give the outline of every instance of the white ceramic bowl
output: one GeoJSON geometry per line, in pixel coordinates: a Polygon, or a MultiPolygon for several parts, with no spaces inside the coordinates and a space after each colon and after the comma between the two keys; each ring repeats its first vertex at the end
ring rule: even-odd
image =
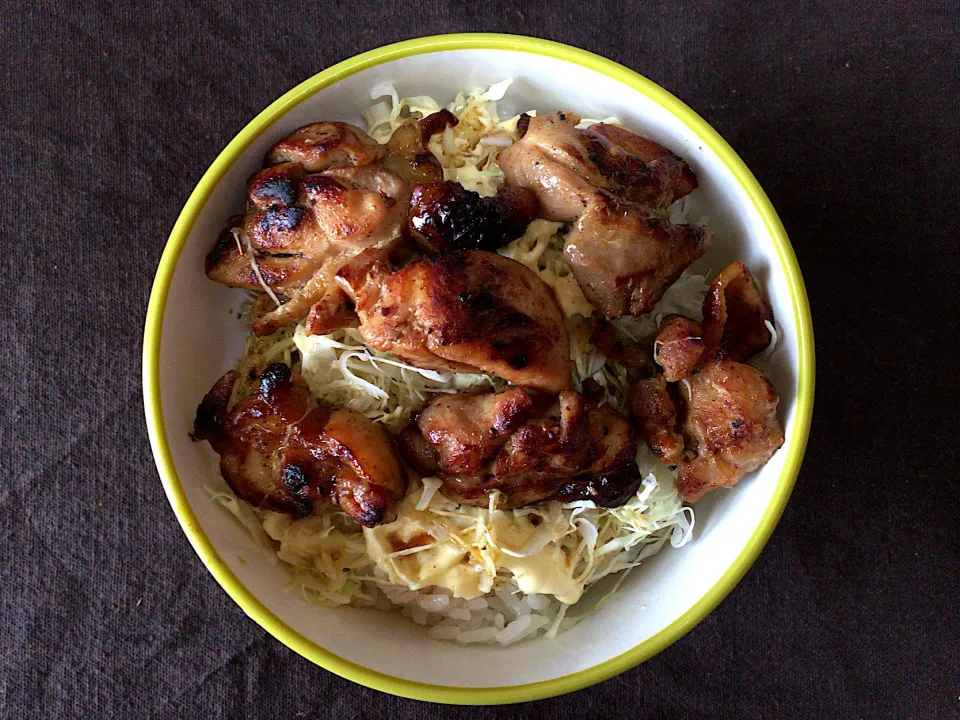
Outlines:
{"type": "Polygon", "coordinates": [[[655,654],[689,630],[731,590],[764,546],[786,503],[800,465],[811,418],[814,374],[811,320],[799,268],[779,220],[756,180],[726,143],[695,113],[657,86],[626,68],[578,49],[529,38],[492,35],[450,35],[411,41],[371,51],[329,68],[278,99],[237,136],[211,166],[188,201],[167,244],[151,295],[144,346],[144,393],[151,442],[167,495],[190,541],[215,578],[252,618],[297,652],[332,671],[366,685],[396,694],[443,702],[488,703],[527,700],[566,692],[603,680],[655,654]],[[787,442],[768,464],[731,490],[712,493],[698,504],[696,540],[680,550],[667,549],[633,572],[616,595],[595,614],[554,640],[537,639],[508,647],[464,646],[429,639],[423,629],[396,613],[311,606],[283,589],[289,579],[221,508],[211,503],[202,487],[216,473],[211,448],[188,438],[197,404],[216,379],[237,361],[246,336],[234,313],[241,294],[206,279],[202,261],[227,217],[244,209],[246,178],[260,167],[266,148],[298,126],[331,118],[361,124],[360,111],[370,104],[369,89],[385,80],[394,83],[402,96],[428,94],[445,103],[461,90],[492,84],[509,76],[516,80],[501,105],[502,112],[573,110],[586,117],[619,117],[626,127],[649,136],[684,157],[696,171],[701,186],[691,198],[693,219],[706,215],[717,239],[700,267],[717,271],[734,258],[747,262],[769,298],[782,332],[770,375],[781,396],[780,412],[787,442]]]}

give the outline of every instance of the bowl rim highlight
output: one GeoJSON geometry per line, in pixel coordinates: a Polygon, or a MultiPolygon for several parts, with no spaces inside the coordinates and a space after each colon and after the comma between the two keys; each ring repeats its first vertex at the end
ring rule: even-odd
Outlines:
{"type": "Polygon", "coordinates": [[[500,704],[536,700],[575,691],[611,678],[654,656],[686,634],[727,596],[755,561],[771,535],[789,499],[802,462],[811,423],[814,394],[814,342],[810,308],[798,262],[777,213],[755,177],[729,145],[705,120],[667,91],[636,72],[596,54],[556,42],[522,36],[486,33],[466,33],[423,37],[387,45],[344,60],[303,81],[267,107],[239,132],[208,168],[183,207],[163,251],[150,296],[145,323],[142,364],[145,415],[153,454],[167,497],[192,546],[215,579],[246,614],[286,646],[325,669],[364,686],[395,695],[434,702],[460,704],[500,704]],[[788,284],[798,329],[798,361],[796,415],[787,444],[787,458],[771,500],[743,550],[715,585],[676,621],[624,653],[581,671],[535,683],[495,687],[455,687],[411,681],[374,671],[347,660],[309,640],[276,616],[241,582],[219,556],[192,511],[176,471],[167,437],[161,404],[160,359],[162,328],[169,288],[183,248],[197,218],[214,188],[243,151],[281,116],[316,92],[367,68],[416,55],[455,50],[502,50],[537,54],[573,63],[603,74],[653,100],[698,135],[719,158],[745,192],[772,238],[788,284]]]}

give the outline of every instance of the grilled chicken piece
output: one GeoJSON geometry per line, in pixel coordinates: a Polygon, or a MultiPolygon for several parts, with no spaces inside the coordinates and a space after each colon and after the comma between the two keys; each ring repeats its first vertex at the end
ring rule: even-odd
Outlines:
{"type": "Polygon", "coordinates": [[[609,409],[589,406],[583,396],[568,390],[556,396],[534,396],[516,387],[499,393],[446,395],[433,399],[400,435],[400,448],[405,458],[421,472],[434,474],[442,479],[444,496],[468,505],[487,506],[491,491],[499,490],[498,507],[518,507],[560,496],[566,501],[585,498],[604,505],[622,504],[635,493],[641,481],[635,465],[636,438],[627,419],[609,409]]]}
{"type": "Polygon", "coordinates": [[[522,138],[499,153],[498,160],[509,186],[532,189],[536,193],[543,218],[575,223],[565,248],[566,259],[587,300],[607,318],[648,313],[681,272],[708,249],[711,235],[703,226],[673,225],[667,220],[668,205],[697,188],[696,177],[683,160],[654,142],[616,126],[598,124],[582,130],[575,127],[580,118],[573,113],[561,112],[556,115],[532,117],[522,138]]]}
{"type": "Polygon", "coordinates": [[[604,194],[593,201],[575,223],[565,245],[565,255],[572,272],[588,301],[608,318],[626,315],[639,315],[651,311],[666,290],[692,262],[704,254],[709,247],[712,235],[706,228],[695,225],[674,225],[638,206],[604,194]]]}
{"type": "Polygon", "coordinates": [[[381,146],[360,129],[344,123],[328,122],[306,125],[275,145],[265,158],[268,166],[248,179],[248,213],[240,223],[234,218],[206,258],[207,276],[229,285],[260,291],[265,284],[285,299],[282,306],[264,314],[254,323],[254,333],[265,335],[298,320],[327,295],[336,271],[360,251],[369,247],[391,249],[397,245],[405,229],[410,190],[414,183],[442,180],[443,172],[439,163],[425,148],[430,135],[456,119],[445,111],[400,127],[387,146],[381,146]]]}
{"type": "Polygon", "coordinates": [[[308,172],[318,172],[338,166],[371,164],[382,158],[386,150],[361,129],[347,123],[326,121],[309,124],[301,127],[274,145],[266,155],[266,165],[295,162],[308,172]]]}
{"type": "Polygon", "coordinates": [[[534,408],[534,402],[530,394],[520,388],[513,387],[498,393],[440,395],[430,402],[418,416],[416,426],[420,436],[426,439],[429,449],[424,448],[419,454],[410,455],[409,451],[420,447],[401,444],[404,454],[415,466],[451,475],[480,474],[520,424],[530,416],[534,408]]]}
{"type": "Polygon", "coordinates": [[[195,420],[194,439],[207,440],[219,455],[222,476],[240,498],[258,507],[304,518],[332,501],[363,526],[372,527],[395,518],[395,503],[405,492],[406,482],[393,441],[383,429],[356,411],[316,403],[302,380],[281,363],[268,366],[260,377],[258,391],[228,411],[228,403],[239,374],[229,371],[200,403],[195,420]]]}
{"type": "Polygon", "coordinates": [[[717,487],[735,485],[745,474],[762,466],[784,442],[784,433],[776,415],[779,398],[770,381],[753,367],[722,357],[709,362],[687,380],[686,409],[683,430],[697,449],[697,458],[681,465],[677,489],[685,500],[693,503],[706,492],[717,487]]]}
{"type": "Polygon", "coordinates": [[[769,345],[773,336],[765,323],[773,323],[773,312],[763,299],[748,267],[741,262],[734,262],[719,273],[713,280],[703,303],[704,331],[704,343],[711,349],[720,348],[726,356],[738,362],[743,362],[769,345]]]}
{"type": "Polygon", "coordinates": [[[522,235],[533,217],[536,207],[536,199],[532,191],[524,188],[503,188],[493,197],[483,197],[455,182],[436,182],[416,185],[412,191],[408,221],[410,234],[422,249],[433,252],[445,249],[473,249],[493,251],[522,235]]]}
{"type": "Polygon", "coordinates": [[[663,369],[664,379],[668,382],[676,382],[686,377],[693,371],[703,354],[705,346],[701,324],[682,315],[670,314],[662,319],[658,333],[653,344],[654,360],[663,369]]]}
{"type": "Polygon", "coordinates": [[[311,259],[318,267],[309,281],[288,296],[287,302],[255,323],[253,330],[258,334],[268,334],[303,317],[327,292],[337,270],[363,249],[370,247],[390,249],[400,240],[404,222],[408,188],[397,174],[376,165],[337,167],[320,174],[306,175],[299,181],[295,206],[273,206],[264,211],[248,213],[245,223],[246,233],[255,249],[264,252],[294,253],[311,259]]]}
{"type": "Polygon", "coordinates": [[[675,402],[662,374],[652,377],[639,380],[632,386],[628,395],[628,408],[641,437],[645,440],[655,456],[667,465],[678,465],[684,456],[685,444],[684,438],[677,432],[677,414],[675,402]]]}
{"type": "Polygon", "coordinates": [[[692,503],[712,488],[735,485],[746,473],[761,467],[784,442],[784,433],[776,414],[779,398],[770,381],[756,369],[741,363],[770,342],[770,334],[765,324],[774,318],[753,282],[748,268],[738,261],[717,274],[703,303],[703,325],[681,315],[665,316],[654,344],[655,361],[665,369],[663,375],[639,381],[631,388],[629,403],[632,417],[636,420],[640,432],[658,458],[670,465],[680,464],[678,488],[683,498],[692,503]],[[683,380],[684,393],[677,390],[678,386],[666,381],[683,380]]]}
{"type": "Polygon", "coordinates": [[[205,259],[205,272],[210,279],[232,287],[261,291],[262,287],[257,271],[265,284],[283,295],[293,293],[311,278],[317,269],[317,264],[310,258],[300,255],[261,255],[248,246],[248,240],[243,230],[243,216],[232,216],[205,259]],[[251,255],[257,256],[256,271],[250,260],[251,255]]]}
{"type": "Polygon", "coordinates": [[[603,190],[630,201],[636,202],[663,214],[672,202],[692,192],[697,186],[695,176],[683,160],[652,141],[623,129],[601,123],[586,129],[576,129],[581,118],[572,112],[560,112],[555,115],[531,117],[522,138],[498,154],[498,161],[508,185],[529,188],[536,193],[544,219],[571,222],[581,215],[603,190]]]}
{"type": "Polygon", "coordinates": [[[360,320],[359,331],[368,344],[423,368],[461,372],[481,371],[497,375],[515,384],[552,392],[570,387],[569,342],[562,314],[551,289],[528,267],[497,254],[479,251],[453,251],[416,261],[394,272],[383,255],[367,250],[338,272],[337,281],[353,302],[360,320]]]}

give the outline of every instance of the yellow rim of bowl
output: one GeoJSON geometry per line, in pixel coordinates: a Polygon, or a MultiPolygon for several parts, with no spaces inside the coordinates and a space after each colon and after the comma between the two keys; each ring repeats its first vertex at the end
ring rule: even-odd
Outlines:
{"type": "Polygon", "coordinates": [[[688,632],[727,596],[759,555],[784,510],[799,471],[808,436],[814,396],[814,347],[810,308],[798,263],[779,217],[755,177],[721,136],[691,109],[661,87],[637,73],[601,56],[560,43],[521,36],[480,33],[425,37],[388,45],[340,62],[296,86],[265,109],[231,141],[205,173],[182,210],[163,252],[149,301],[143,348],[143,376],[146,419],[153,452],[167,496],[189,541],[217,581],[251,618],[291,649],[320,666],[350,680],[386,693],[433,702],[465,704],[496,704],[528,701],[567,693],[601,682],[654,656],[688,632]],[[605,662],[563,677],[522,685],[480,688],[443,686],[406,680],[371,670],[340,657],[308,639],[282,621],[248,590],[218,555],[190,507],[173,462],[162,413],[159,363],[163,320],[170,284],[181,252],[196,219],[219,180],[240,155],[272,123],[308,97],[342,79],[372,66],[419,54],[466,49],[517,51],[553,57],[597,71],[639,92],[668,110],[696,133],[720,159],[744,189],[772,237],[788,282],[799,334],[796,413],[788,443],[789,452],[775,492],[756,529],[739,556],[715,585],[675,622],[633,648],[605,662]]]}

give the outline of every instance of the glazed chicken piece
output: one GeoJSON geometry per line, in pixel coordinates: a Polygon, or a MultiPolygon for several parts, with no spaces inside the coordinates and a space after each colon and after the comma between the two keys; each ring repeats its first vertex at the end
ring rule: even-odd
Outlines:
{"type": "Polygon", "coordinates": [[[443,168],[439,161],[429,150],[427,146],[431,137],[449,126],[457,126],[458,120],[450,111],[443,109],[418,121],[409,121],[395,130],[386,146],[385,167],[400,175],[409,187],[422,183],[438,182],[443,180],[443,168]]]}
{"type": "Polygon", "coordinates": [[[442,478],[444,496],[467,505],[488,506],[491,492],[499,490],[498,507],[511,508],[555,498],[564,500],[589,499],[606,506],[621,505],[635,493],[641,481],[635,463],[636,439],[628,420],[608,408],[590,407],[582,395],[567,390],[556,396],[535,396],[517,387],[498,393],[444,395],[433,399],[400,435],[400,448],[405,458],[419,470],[442,478]]]}
{"type": "Polygon", "coordinates": [[[228,404],[239,375],[234,370],[224,375],[204,398],[197,411],[193,438],[208,441],[220,457],[221,474],[238,497],[258,507],[302,518],[333,502],[363,526],[372,527],[395,518],[395,505],[405,492],[406,482],[392,439],[382,428],[355,411],[316,403],[303,381],[284,364],[272,364],[260,375],[258,391],[228,410],[228,404]]]}
{"type": "Polygon", "coordinates": [[[720,348],[729,358],[742,363],[771,344],[772,335],[766,324],[774,322],[771,308],[763,299],[748,267],[741,262],[734,262],[719,273],[713,280],[703,303],[704,331],[704,344],[711,349],[720,348]]]}
{"type": "Polygon", "coordinates": [[[525,188],[502,188],[494,197],[483,197],[455,182],[436,182],[416,185],[412,191],[408,221],[410,235],[424,251],[433,252],[448,249],[473,249],[493,251],[522,235],[533,217],[536,207],[536,198],[532,191],[525,188]]]}
{"type": "MultiPolygon", "coordinates": [[[[503,378],[512,383],[553,393],[570,386],[569,342],[562,314],[551,289],[528,267],[497,254],[480,251],[456,251],[418,260],[395,271],[382,254],[367,250],[342,269],[336,279],[353,304],[360,321],[359,330],[367,344],[423,368],[461,372],[486,372],[503,378]]],[[[329,326],[324,317],[312,313],[307,325],[329,326]]]]}
{"type": "Polygon", "coordinates": [[[651,311],[666,290],[692,262],[703,255],[709,247],[712,235],[705,227],[694,225],[675,225],[638,205],[626,202],[603,193],[591,203],[577,220],[567,238],[564,252],[571,270],[587,300],[607,318],[629,315],[637,316],[651,311]]]}
{"type": "Polygon", "coordinates": [[[529,118],[522,138],[499,153],[498,160],[508,186],[531,188],[536,193],[543,217],[549,220],[568,222],[579,217],[602,191],[645,206],[663,214],[672,202],[692,192],[697,186],[695,175],[683,160],[656,143],[622,128],[601,123],[585,129],[576,129],[581,117],[566,111],[555,114],[529,118]]]}
{"type": "Polygon", "coordinates": [[[756,369],[741,363],[769,343],[770,335],[765,322],[772,322],[772,313],[761,297],[745,264],[735,262],[716,276],[703,303],[704,324],[676,314],[664,318],[654,344],[654,361],[664,369],[663,375],[638,381],[631,389],[628,406],[640,433],[657,456],[668,465],[680,465],[678,488],[683,498],[692,503],[712,488],[735,485],[746,473],[761,467],[784,442],[784,433],[776,414],[779,398],[770,381],[756,369]],[[672,380],[682,380],[682,385],[673,384],[672,380]]]}
{"type": "Polygon", "coordinates": [[[397,246],[405,230],[410,191],[413,183],[443,180],[442,166],[425,148],[430,135],[457,120],[445,110],[420,121],[412,121],[398,129],[387,146],[381,146],[360,129],[346,123],[326,122],[306,125],[276,144],[266,156],[267,167],[248,179],[248,212],[240,223],[233,217],[205,261],[208,276],[225,284],[259,291],[266,285],[285,299],[281,306],[265,313],[254,322],[254,332],[263,336],[302,318],[329,290],[337,270],[359,252],[368,247],[391,249],[397,246]]]}
{"type": "Polygon", "coordinates": [[[291,294],[304,285],[316,272],[317,264],[310,258],[300,255],[261,255],[252,250],[243,231],[244,216],[231,216],[226,226],[205,259],[205,272],[210,279],[232,287],[261,291],[261,281],[281,294],[291,294]],[[250,260],[251,255],[257,255],[256,268],[250,260]]]}

